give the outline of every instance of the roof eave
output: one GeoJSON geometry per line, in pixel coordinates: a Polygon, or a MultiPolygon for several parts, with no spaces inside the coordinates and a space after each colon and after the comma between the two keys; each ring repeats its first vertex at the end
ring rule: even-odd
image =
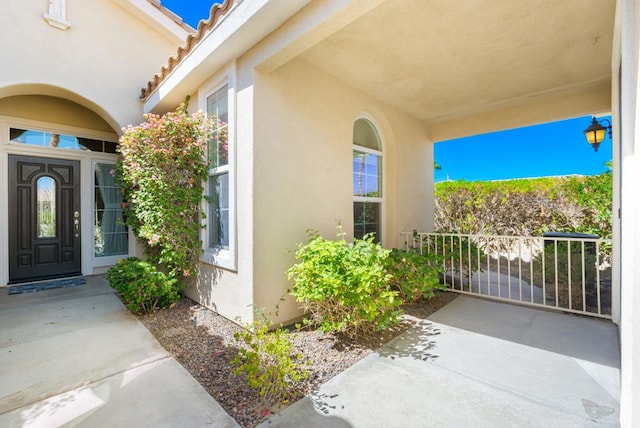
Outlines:
{"type": "Polygon", "coordinates": [[[182,19],[161,5],[158,0],[114,0],[114,1],[147,24],[161,33],[169,40],[177,45],[183,44],[188,35],[196,31],[181,20],[182,19]]]}
{"type": "Polygon", "coordinates": [[[230,10],[211,31],[204,35],[198,43],[143,100],[143,112],[164,112],[174,108],[183,101],[186,95],[194,93],[200,85],[220,68],[242,55],[271,33],[311,0],[288,0],[284,2],[277,0],[253,0],[251,1],[241,1],[230,10]]]}

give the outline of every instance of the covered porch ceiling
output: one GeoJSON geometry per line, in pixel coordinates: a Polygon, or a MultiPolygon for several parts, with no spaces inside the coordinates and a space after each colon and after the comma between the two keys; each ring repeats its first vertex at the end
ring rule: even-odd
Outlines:
{"type": "MultiPolygon", "coordinates": [[[[534,0],[523,2],[484,0],[453,2],[446,0],[388,0],[384,1],[355,1],[363,7],[349,22],[328,31],[326,23],[318,23],[317,40],[301,39],[299,50],[289,48],[287,52],[297,52],[289,58],[298,57],[334,76],[347,84],[425,122],[434,141],[523,126],[587,114],[610,111],[615,0],[534,0]]],[[[271,62],[283,64],[283,57],[276,60],[271,62]]]]}

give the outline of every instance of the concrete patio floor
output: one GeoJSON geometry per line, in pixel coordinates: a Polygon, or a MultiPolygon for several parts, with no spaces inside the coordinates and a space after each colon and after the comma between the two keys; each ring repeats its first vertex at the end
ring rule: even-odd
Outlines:
{"type": "Polygon", "coordinates": [[[611,322],[517,306],[459,295],[456,300],[420,323],[410,331],[331,380],[314,393],[263,423],[261,427],[579,427],[614,427],[619,425],[619,391],[620,361],[617,328],[611,322]]]}
{"type": "Polygon", "coordinates": [[[87,277],[87,284],[82,286],[9,296],[6,289],[0,289],[0,427],[46,427],[69,426],[107,427],[158,427],[199,426],[233,427],[239,426],[204,389],[160,345],[144,326],[124,308],[103,277],[87,277]]]}
{"type": "MultiPolygon", "coordinates": [[[[617,327],[610,322],[462,296],[381,349],[323,385],[319,390],[263,423],[260,427],[539,427],[616,427],[619,419],[619,349],[617,327]]],[[[91,277],[84,286],[12,296],[0,291],[0,426],[13,427],[87,426],[96,427],[127,426],[198,426],[235,427],[239,426],[122,305],[102,277],[91,277]]]]}

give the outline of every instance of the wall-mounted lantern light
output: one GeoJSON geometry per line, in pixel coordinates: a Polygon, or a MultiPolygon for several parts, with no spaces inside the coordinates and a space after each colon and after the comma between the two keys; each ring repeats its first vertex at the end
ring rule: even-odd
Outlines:
{"type": "Polygon", "coordinates": [[[610,138],[612,135],[612,128],[611,123],[608,119],[603,119],[599,121],[594,117],[592,117],[592,121],[589,127],[583,131],[588,143],[591,144],[595,151],[597,151],[599,146],[606,137],[606,132],[608,131],[610,138]],[[603,126],[603,122],[608,123],[608,126],[603,126]]]}

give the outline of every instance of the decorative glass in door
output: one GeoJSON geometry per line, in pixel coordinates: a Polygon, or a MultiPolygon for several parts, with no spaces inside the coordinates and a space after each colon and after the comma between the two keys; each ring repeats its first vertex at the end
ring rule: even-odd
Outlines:
{"type": "Polygon", "coordinates": [[[50,177],[44,176],[37,180],[36,188],[37,232],[37,238],[56,238],[56,184],[54,179],[50,177]]]}

